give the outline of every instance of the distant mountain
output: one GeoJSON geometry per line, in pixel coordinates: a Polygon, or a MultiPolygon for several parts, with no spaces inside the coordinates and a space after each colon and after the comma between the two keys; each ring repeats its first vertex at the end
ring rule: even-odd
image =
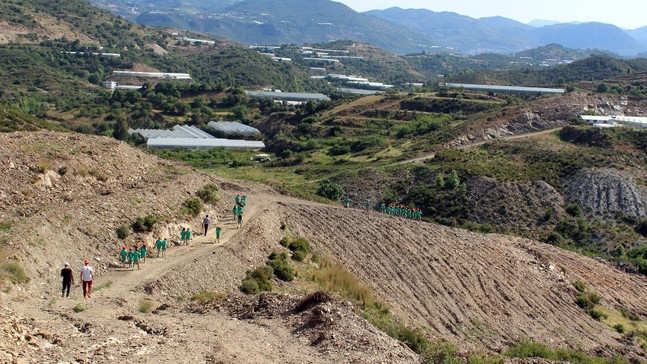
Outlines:
{"type": "Polygon", "coordinates": [[[535,19],[526,24],[534,27],[541,27],[551,25],[559,24],[562,22],[551,20],[535,19]]]}
{"type": "MultiPolygon", "coordinates": [[[[225,8],[212,2],[194,0],[182,1],[166,0],[155,4],[154,10],[148,5],[151,0],[129,0],[128,4],[135,4],[135,12],[140,11],[134,18],[138,23],[157,26],[180,28],[208,33],[221,37],[249,44],[264,44],[317,43],[338,40],[349,40],[366,42],[395,53],[407,53],[427,50],[431,50],[434,43],[431,37],[366,14],[360,14],[343,4],[328,0],[310,0],[306,2],[299,0],[258,0],[228,1],[231,5],[225,8]]],[[[97,5],[117,11],[116,6],[123,12],[125,0],[93,0],[97,5]]]]}
{"type": "Polygon", "coordinates": [[[569,48],[582,49],[603,49],[615,52],[621,55],[634,55],[645,50],[646,46],[642,45],[623,30],[613,25],[601,23],[583,23],[579,24],[560,24],[538,28],[537,30],[541,44],[553,43],[557,43],[569,48]]]}
{"type": "Polygon", "coordinates": [[[647,26],[644,27],[627,31],[627,33],[633,37],[636,40],[642,44],[646,46],[647,46],[647,26]]]}
{"type": "Polygon", "coordinates": [[[511,53],[552,43],[560,44],[566,47],[577,49],[585,49],[598,48],[624,55],[634,55],[646,50],[647,46],[639,42],[622,29],[612,25],[600,23],[574,23],[550,25],[538,28],[512,20],[500,17],[476,19],[452,13],[439,13],[428,10],[391,8],[384,10],[374,10],[367,13],[391,22],[402,25],[435,38],[443,45],[453,47],[470,54],[485,52],[496,52],[511,53]]]}

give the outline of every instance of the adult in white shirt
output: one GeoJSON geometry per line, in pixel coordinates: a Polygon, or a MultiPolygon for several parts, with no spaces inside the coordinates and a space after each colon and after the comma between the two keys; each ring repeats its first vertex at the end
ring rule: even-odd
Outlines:
{"type": "Polygon", "coordinates": [[[89,260],[86,259],[84,262],[84,266],[81,269],[81,279],[83,288],[83,292],[84,298],[90,298],[91,294],[92,282],[94,277],[93,274],[93,268],[89,264],[89,260]]]}

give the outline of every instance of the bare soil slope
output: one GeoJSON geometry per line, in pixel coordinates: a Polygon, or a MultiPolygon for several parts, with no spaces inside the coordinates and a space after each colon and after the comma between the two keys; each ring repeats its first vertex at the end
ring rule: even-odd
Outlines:
{"type": "MultiPolygon", "coordinates": [[[[592,319],[574,303],[575,293],[570,282],[580,279],[602,296],[604,305],[611,308],[625,307],[647,318],[646,278],[627,275],[594,260],[531,241],[506,236],[477,234],[420,222],[407,221],[352,209],[343,209],[293,199],[260,184],[227,181],[149,155],[111,139],[71,134],[43,132],[0,134],[0,240],[31,278],[31,283],[0,295],[0,362],[20,358],[32,361],[124,362],[297,363],[411,363],[420,361],[416,354],[355,316],[353,304],[335,299],[320,300],[307,309],[299,310],[300,295],[243,296],[236,290],[247,269],[263,265],[270,251],[280,249],[283,222],[294,232],[309,239],[317,253],[339,259],[390,304],[396,316],[412,325],[428,327],[434,338],[451,341],[463,350],[481,349],[501,350],[524,335],[551,345],[580,347],[593,352],[619,352],[635,358],[644,353],[605,325],[592,319]],[[199,230],[200,216],[188,217],[178,213],[183,201],[208,182],[220,187],[221,201],[206,210],[225,231],[221,244],[214,244],[214,235],[194,237],[189,246],[172,247],[165,258],[149,258],[141,270],[127,271],[114,264],[120,246],[138,241],[152,242],[158,234],[176,238],[181,225],[199,230]],[[68,260],[77,271],[83,258],[90,258],[97,273],[92,299],[81,299],[78,286],[70,299],[59,299],[59,268],[68,260]],[[114,229],[146,214],[162,217],[150,233],[134,234],[121,242],[114,229]],[[250,196],[243,227],[237,230],[230,212],[236,192],[250,196]],[[202,290],[225,292],[229,297],[204,304],[188,301],[192,295],[202,290]],[[145,301],[156,310],[151,314],[138,312],[145,301]]],[[[275,281],[279,291],[290,292],[290,286],[275,281]]]]}

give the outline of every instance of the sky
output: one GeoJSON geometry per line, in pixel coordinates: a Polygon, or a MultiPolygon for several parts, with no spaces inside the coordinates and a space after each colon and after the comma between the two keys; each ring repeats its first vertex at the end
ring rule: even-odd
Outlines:
{"type": "Polygon", "coordinates": [[[359,12],[377,9],[386,9],[392,7],[398,7],[406,9],[426,9],[434,11],[450,11],[476,18],[495,16],[501,16],[526,23],[536,19],[566,22],[600,22],[612,24],[625,29],[636,29],[647,25],[647,0],[535,0],[531,1],[525,0],[456,0],[452,1],[424,0],[333,0],[342,3],[359,12]]]}

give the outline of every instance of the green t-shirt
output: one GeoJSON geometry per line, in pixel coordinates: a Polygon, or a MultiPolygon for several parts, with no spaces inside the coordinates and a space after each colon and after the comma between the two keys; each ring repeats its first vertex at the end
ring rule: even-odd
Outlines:
{"type": "Polygon", "coordinates": [[[141,257],[146,257],[147,249],[147,247],[146,246],[142,246],[140,249],[141,253],[141,257]]]}
{"type": "Polygon", "coordinates": [[[221,234],[221,228],[219,227],[217,227],[215,233],[216,233],[216,237],[219,238],[221,234]]]}
{"type": "Polygon", "coordinates": [[[131,251],[128,251],[127,256],[128,254],[128,260],[131,261],[133,260],[133,253],[135,252],[131,251]]]}
{"type": "Polygon", "coordinates": [[[135,261],[139,261],[141,255],[139,251],[133,251],[133,259],[131,260],[135,261]]]}
{"type": "Polygon", "coordinates": [[[162,240],[160,239],[159,238],[156,242],[156,246],[158,250],[162,248],[162,240]]]}
{"type": "Polygon", "coordinates": [[[125,260],[126,259],[128,255],[128,251],[124,249],[122,249],[120,253],[120,256],[122,260],[125,260]]]}
{"type": "Polygon", "coordinates": [[[168,242],[166,240],[162,240],[161,248],[162,250],[166,250],[166,249],[168,242]]]}
{"type": "Polygon", "coordinates": [[[191,231],[189,230],[188,229],[185,233],[185,239],[187,240],[191,238],[191,231]]]}
{"type": "Polygon", "coordinates": [[[186,237],[186,231],[184,230],[182,230],[180,234],[181,236],[181,240],[184,240],[186,237]]]}

